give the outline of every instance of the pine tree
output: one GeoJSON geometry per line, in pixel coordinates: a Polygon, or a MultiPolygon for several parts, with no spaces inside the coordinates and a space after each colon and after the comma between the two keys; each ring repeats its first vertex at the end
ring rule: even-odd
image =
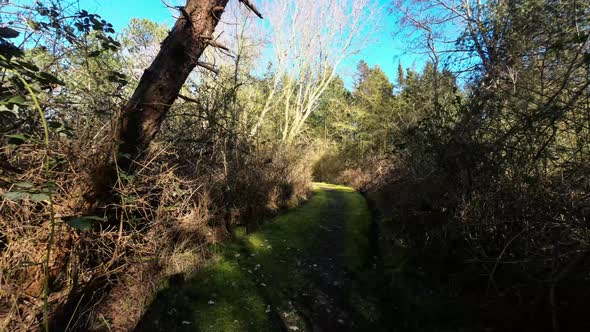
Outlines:
{"type": "Polygon", "coordinates": [[[405,82],[405,74],[401,61],[400,61],[398,65],[397,80],[399,90],[400,89],[402,88],[405,82]]]}
{"type": "Polygon", "coordinates": [[[358,87],[364,82],[365,82],[370,74],[370,69],[368,65],[364,60],[360,60],[357,66],[357,71],[355,85],[355,90],[358,90],[358,87]]]}

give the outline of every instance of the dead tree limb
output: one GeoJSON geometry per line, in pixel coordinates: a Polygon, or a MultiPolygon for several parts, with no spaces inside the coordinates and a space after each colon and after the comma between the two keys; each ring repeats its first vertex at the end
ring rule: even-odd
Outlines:
{"type": "Polygon", "coordinates": [[[239,0],[239,2],[243,3],[248,9],[254,13],[261,19],[263,19],[263,17],[256,7],[251,1],[247,0],[239,0]]]}
{"type": "Polygon", "coordinates": [[[199,61],[197,64],[198,66],[206,69],[210,71],[211,71],[217,75],[219,74],[219,70],[215,67],[215,65],[209,63],[201,62],[199,61]]]}
{"type": "Polygon", "coordinates": [[[213,47],[218,48],[225,51],[230,52],[230,49],[224,45],[217,42],[218,41],[212,40],[207,40],[206,43],[213,47]]]}

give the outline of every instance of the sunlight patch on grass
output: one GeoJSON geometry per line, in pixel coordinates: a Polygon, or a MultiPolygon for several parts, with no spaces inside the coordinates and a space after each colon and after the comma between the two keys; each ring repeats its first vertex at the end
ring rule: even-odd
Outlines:
{"type": "Polygon", "coordinates": [[[352,193],[357,192],[351,187],[350,187],[342,185],[332,184],[320,182],[314,182],[313,184],[314,190],[332,190],[346,192],[352,193]]]}
{"type": "Polygon", "coordinates": [[[320,187],[314,187],[314,194],[308,202],[277,217],[256,232],[248,234],[242,228],[235,231],[233,240],[218,247],[218,252],[208,265],[196,272],[188,283],[180,287],[172,287],[163,291],[157,304],[153,305],[148,315],[158,316],[142,329],[148,331],[166,331],[166,326],[178,326],[178,322],[185,322],[179,329],[183,331],[272,331],[280,329],[272,316],[269,305],[274,308],[281,307],[300,293],[306,282],[298,264],[305,255],[319,229],[318,222],[329,201],[326,191],[320,187]]]}
{"type": "Polygon", "coordinates": [[[349,271],[353,273],[356,281],[352,286],[349,296],[349,303],[356,313],[358,315],[368,322],[376,322],[383,318],[382,312],[379,306],[379,302],[375,296],[379,290],[374,289],[376,277],[376,270],[374,269],[369,242],[370,238],[369,234],[371,221],[371,215],[366,201],[361,194],[353,190],[337,189],[343,193],[347,208],[347,216],[345,220],[345,254],[349,271]]]}
{"type": "MultiPolygon", "coordinates": [[[[182,331],[273,331],[281,329],[272,312],[280,312],[289,306],[288,302],[298,298],[309,282],[302,264],[317,241],[323,241],[317,237],[321,229],[320,223],[335,196],[334,191],[344,199],[345,215],[342,221],[346,227],[345,238],[346,254],[351,270],[362,268],[368,254],[367,236],[369,216],[364,198],[350,187],[320,183],[314,183],[314,195],[303,205],[275,218],[256,232],[248,234],[242,228],[235,231],[233,240],[219,246],[217,256],[206,266],[197,272],[187,283],[180,287],[173,287],[165,291],[153,311],[156,329],[143,328],[147,331],[166,331],[166,326],[178,326],[178,320],[191,323],[180,327],[182,331]],[[169,316],[172,305],[176,312],[169,316]]],[[[372,315],[370,303],[360,303],[367,315],[372,315]]]]}
{"type": "Polygon", "coordinates": [[[349,265],[350,271],[356,271],[364,269],[370,258],[369,241],[369,231],[371,218],[366,200],[357,192],[352,192],[345,195],[349,214],[346,220],[346,251],[345,251],[349,265]]]}
{"type": "Polygon", "coordinates": [[[257,253],[267,252],[271,250],[272,246],[268,243],[268,239],[266,239],[264,235],[260,233],[256,233],[249,236],[246,236],[247,243],[249,248],[252,252],[257,253]]]}

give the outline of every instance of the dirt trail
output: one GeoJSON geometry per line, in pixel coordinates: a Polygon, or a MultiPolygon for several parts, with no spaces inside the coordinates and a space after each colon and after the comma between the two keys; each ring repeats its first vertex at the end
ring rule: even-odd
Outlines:
{"type": "Polygon", "coordinates": [[[374,303],[363,297],[364,283],[360,281],[365,270],[370,270],[368,247],[369,214],[364,198],[350,188],[316,183],[315,193],[311,200],[302,206],[276,218],[256,233],[239,235],[219,252],[219,258],[182,285],[173,285],[162,291],[147,312],[137,331],[344,331],[377,331],[376,322],[378,315],[374,303]]]}
{"type": "Polygon", "coordinates": [[[337,190],[328,189],[329,203],[318,222],[320,230],[318,236],[306,258],[303,267],[304,272],[310,281],[303,294],[304,313],[313,331],[358,331],[361,326],[367,326],[366,322],[355,313],[349,302],[354,282],[352,278],[352,273],[349,269],[346,252],[346,226],[347,218],[351,212],[347,206],[347,200],[343,193],[337,190]]]}

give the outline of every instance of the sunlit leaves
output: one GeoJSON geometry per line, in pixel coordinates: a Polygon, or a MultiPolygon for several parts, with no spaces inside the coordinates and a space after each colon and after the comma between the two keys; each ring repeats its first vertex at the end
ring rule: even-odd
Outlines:
{"type": "Polygon", "coordinates": [[[68,137],[73,137],[75,129],[61,122],[57,121],[48,121],[48,126],[51,131],[56,133],[58,134],[62,134],[68,137]]]}
{"type": "Polygon", "coordinates": [[[8,134],[10,135],[5,135],[6,140],[7,138],[7,143],[10,145],[20,145],[25,143],[28,141],[29,137],[28,135],[18,134],[8,134]]]}
{"type": "Polygon", "coordinates": [[[26,100],[25,99],[24,97],[19,95],[20,96],[15,96],[10,98],[6,101],[5,102],[3,101],[0,102],[2,104],[11,104],[20,105],[24,105],[26,100]]]}
{"type": "Polygon", "coordinates": [[[27,197],[28,194],[24,192],[14,191],[12,192],[6,192],[2,195],[6,198],[12,201],[19,201],[27,197]]]}
{"type": "Polygon", "coordinates": [[[48,194],[44,193],[31,193],[30,195],[29,193],[29,198],[34,202],[36,203],[45,202],[49,201],[50,197],[48,194]]]}
{"type": "Polygon", "coordinates": [[[34,184],[29,182],[18,182],[13,184],[16,185],[14,186],[21,188],[29,189],[34,187],[34,184]]]}
{"type": "Polygon", "coordinates": [[[77,216],[67,217],[63,218],[64,222],[74,229],[79,230],[90,230],[96,222],[100,222],[105,221],[105,218],[94,216],[77,216]]]}
{"type": "Polygon", "coordinates": [[[4,100],[0,100],[0,112],[1,112],[3,108],[14,111],[17,106],[21,106],[26,104],[26,100],[23,96],[19,95],[17,96],[12,96],[4,100]]]}
{"type": "Polygon", "coordinates": [[[12,189],[1,194],[7,199],[14,202],[18,202],[27,199],[35,203],[49,202],[51,193],[55,188],[55,184],[51,182],[46,183],[41,185],[36,185],[30,182],[15,182],[12,189]]]}

